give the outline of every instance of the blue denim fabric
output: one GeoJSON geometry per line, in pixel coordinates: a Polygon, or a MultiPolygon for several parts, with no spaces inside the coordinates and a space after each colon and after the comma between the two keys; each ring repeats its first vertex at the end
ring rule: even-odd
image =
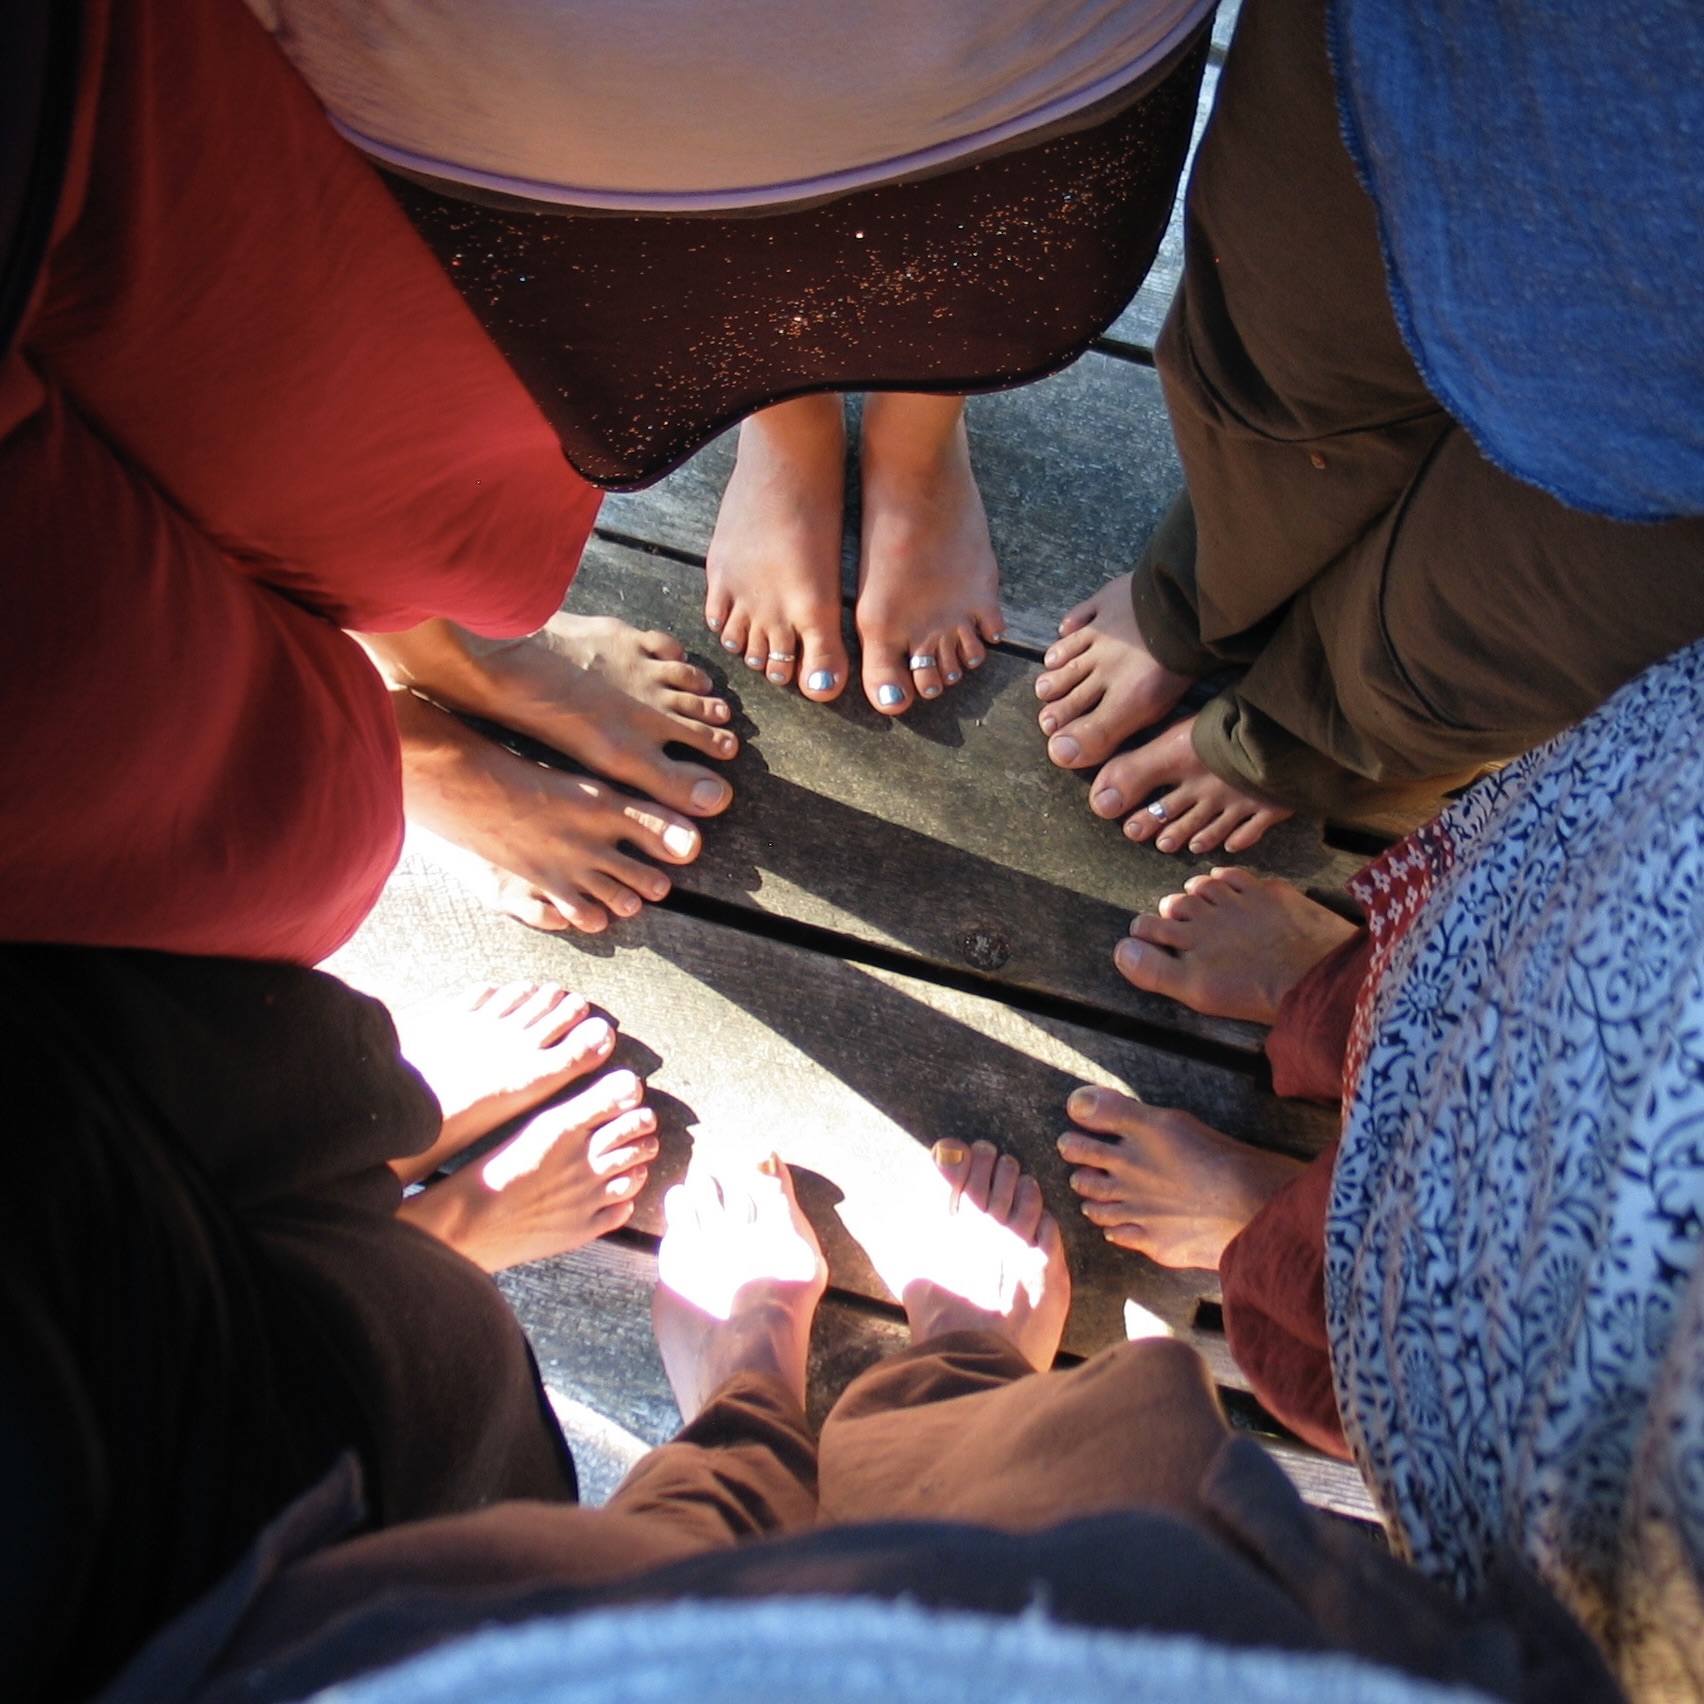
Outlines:
{"type": "Polygon", "coordinates": [[[1578,509],[1629,522],[1704,515],[1704,3],[1687,0],[1333,0],[1329,35],[1345,139],[1377,208],[1392,300],[1406,342],[1429,388],[1496,465],[1578,509]]]}

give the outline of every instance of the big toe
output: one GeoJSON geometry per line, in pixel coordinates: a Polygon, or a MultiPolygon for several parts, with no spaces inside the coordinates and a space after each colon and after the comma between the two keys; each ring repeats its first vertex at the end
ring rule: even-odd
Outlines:
{"type": "MultiPolygon", "coordinates": [[[[1048,742],[1049,757],[1058,766],[1068,768],[1087,767],[1104,761],[1137,728],[1124,725],[1106,698],[1102,697],[1093,709],[1060,724],[1048,742]]],[[[1056,716],[1063,707],[1055,705],[1056,716]]]]}
{"type": "Polygon", "coordinates": [[[1128,936],[1116,945],[1113,956],[1115,967],[1136,988],[1178,1000],[1184,1000],[1188,980],[1183,962],[1177,955],[1161,946],[1128,936]]]}
{"type": "Polygon", "coordinates": [[[913,701],[912,675],[907,666],[907,653],[901,646],[885,641],[866,639],[864,648],[862,674],[865,693],[872,706],[881,714],[893,716],[903,713],[913,701]]]}
{"type": "Polygon", "coordinates": [[[1082,1085],[1071,1093],[1066,1104],[1067,1115],[1076,1123],[1087,1129],[1113,1133],[1125,1131],[1140,1111],[1140,1103],[1117,1091],[1095,1085],[1082,1085]]]}
{"type": "Polygon", "coordinates": [[[827,702],[837,697],[847,684],[850,671],[849,659],[839,629],[805,629],[800,633],[800,652],[797,677],[801,694],[817,702],[827,702]]]}

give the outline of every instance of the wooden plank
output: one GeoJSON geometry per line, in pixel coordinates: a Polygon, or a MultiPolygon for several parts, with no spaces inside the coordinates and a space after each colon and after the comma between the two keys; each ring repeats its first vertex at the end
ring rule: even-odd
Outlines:
{"type": "MultiPolygon", "coordinates": [[[[726,684],[745,748],[729,769],[737,802],[707,827],[705,852],[674,879],[687,892],[837,932],[953,970],[997,975],[1003,986],[1059,997],[1253,1053],[1263,1033],[1251,1025],[1204,1018],[1129,986],[1112,966],[1110,952],[1133,916],[1221,858],[1170,857],[1133,844],[1087,809],[1088,772],[1065,772],[1049,763],[1035,717],[1034,664],[1000,653],[966,683],[898,720],[877,716],[854,688],[832,706],[817,706],[726,661],[694,619],[701,593],[697,573],[681,563],[596,543],[571,594],[568,606],[678,633],[698,661],[726,684]]],[[[1318,891],[1335,891],[1362,859],[1325,848],[1317,824],[1297,819],[1281,826],[1238,862],[1318,891]]]]}
{"type": "MultiPolygon", "coordinates": [[[[650,1297],[656,1281],[656,1256],[635,1239],[607,1239],[575,1253],[511,1270],[497,1280],[528,1334],[546,1386],[575,1454],[584,1502],[601,1505],[644,1450],[667,1441],[679,1427],[679,1417],[650,1329],[650,1297]]],[[[810,1349],[807,1412],[817,1426],[853,1377],[882,1357],[910,1345],[910,1334],[901,1320],[873,1312],[830,1290],[819,1311],[810,1349]]],[[[1367,1521],[1379,1518],[1357,1471],[1293,1443],[1257,1434],[1308,1501],[1367,1521]]]]}
{"type": "Polygon", "coordinates": [[[584,993],[623,1025],[617,1059],[648,1076],[664,1147],[634,1221],[636,1229],[658,1233],[660,1193],[683,1174],[693,1144],[751,1157],[774,1150],[801,1170],[801,1198],[822,1239],[836,1285],[867,1298],[890,1299],[834,1208],[887,1217],[932,1175],[928,1146],[941,1137],[994,1139],[1032,1169],[1064,1231],[1077,1290],[1066,1346],[1084,1354],[1124,1337],[1124,1302],[1131,1297],[1176,1331],[1187,1330],[1199,1298],[1216,1287],[1212,1275],[1172,1272],[1112,1246],[1081,1215],[1054,1145],[1069,1090],[1084,1080],[1121,1088],[1155,1104],[1182,1106],[1232,1135],[1305,1156],[1334,1135],[1336,1118],[1318,1108],[1276,1100],[1240,1072],[1196,1062],[1087,1027],[1014,1010],[994,1000],[776,942],[660,908],[649,908],[610,937],[546,936],[490,914],[417,849],[407,855],[370,920],[327,967],[396,1007],[477,979],[553,978],[584,993]]]}
{"type": "MultiPolygon", "coordinates": [[[[1133,563],[1182,481],[1157,378],[1145,367],[1093,351],[1060,374],[1018,390],[972,398],[968,410],[973,455],[1002,572],[1008,632],[1014,641],[1039,650],[1055,637],[1060,614],[1133,563]]],[[[664,546],[701,562],[707,550],[721,494],[733,464],[734,433],[717,440],[676,473],[644,492],[609,495],[599,525],[609,534],[664,546]]],[[[849,474],[845,588],[850,597],[856,590],[857,491],[855,469],[849,474]]]]}

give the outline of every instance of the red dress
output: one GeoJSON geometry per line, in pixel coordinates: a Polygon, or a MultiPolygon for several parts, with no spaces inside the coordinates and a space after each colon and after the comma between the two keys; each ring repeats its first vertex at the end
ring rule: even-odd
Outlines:
{"type": "Polygon", "coordinates": [[[314,962],[345,940],[375,899],[399,849],[402,821],[398,742],[383,683],[343,626],[394,631],[439,615],[492,635],[536,629],[559,607],[596,512],[598,496],[568,468],[554,435],[368,166],[332,132],[314,99],[239,0],[93,0],[85,9],[77,116],[52,245],[17,345],[0,370],[1,705],[0,936],[314,962]]]}

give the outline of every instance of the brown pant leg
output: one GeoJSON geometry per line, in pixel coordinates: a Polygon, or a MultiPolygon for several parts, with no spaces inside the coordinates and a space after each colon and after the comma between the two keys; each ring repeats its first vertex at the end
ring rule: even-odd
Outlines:
{"type": "Polygon", "coordinates": [[[389,1595],[426,1591],[451,1599],[602,1585],[635,1573],[751,1538],[808,1527],[816,1512],[816,1450],[806,1418],[778,1381],[758,1375],[736,1377],[675,1439],[644,1457],[601,1510],[539,1501],[511,1501],[475,1512],[389,1528],[324,1550],[282,1572],[244,1623],[237,1646],[220,1660],[228,1670],[248,1666],[389,1595]]]}
{"type": "Polygon", "coordinates": [[[1138,566],[1134,591],[1138,621],[1163,660],[1203,673],[1210,662],[1250,663],[1248,675],[1196,719],[1195,748],[1213,771],[1252,792],[1317,812],[1366,810],[1435,792],[1559,732],[1644,668],[1704,632],[1704,594],[1695,571],[1704,522],[1633,527],[1579,514],[1491,467],[1423,388],[1388,307],[1373,211],[1340,139],[1321,0],[1247,0],[1188,194],[1185,279],[1156,353],[1189,486],[1193,551],[1174,517],[1138,566]]]}
{"type": "Polygon", "coordinates": [[[1215,646],[1267,620],[1391,507],[1448,421],[1403,348],[1386,293],[1374,213],[1340,137],[1325,35],[1325,0],[1246,0],[1185,200],[1185,276],[1155,353],[1197,520],[1195,574],[1200,640],[1215,646]]]}
{"type": "Polygon", "coordinates": [[[1140,1506],[1194,1515],[1202,1474],[1228,1433],[1203,1361],[1187,1346],[1162,1338],[1119,1345],[1070,1370],[1035,1375],[1021,1355],[991,1332],[950,1333],[888,1359],[853,1382],[824,1423],[820,1447],[821,1519],[825,1522],[918,1519],[956,1520],[1016,1531],[1042,1528],[1073,1517],[1140,1506]]]}

